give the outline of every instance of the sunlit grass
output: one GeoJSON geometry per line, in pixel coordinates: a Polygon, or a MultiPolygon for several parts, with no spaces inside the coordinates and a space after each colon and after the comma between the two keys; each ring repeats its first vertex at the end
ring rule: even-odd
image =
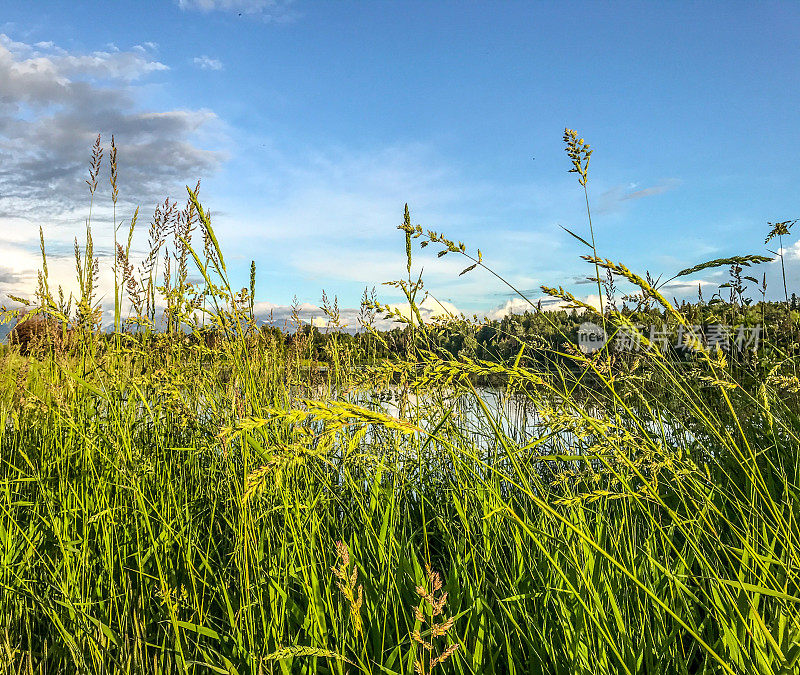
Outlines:
{"type": "MultiPolygon", "coordinates": [[[[681,368],[654,350],[626,360],[603,351],[587,357],[569,346],[545,353],[548,363],[519,356],[501,364],[437,350],[432,328],[412,321],[413,341],[393,362],[374,360],[351,343],[330,339],[326,371],[316,373],[308,343],[299,333],[291,346],[255,326],[253,288],[233,292],[219,245],[195,189],[174,234],[169,281],[156,283],[159,248],[137,267],[119,244],[116,325],[129,331],[98,337],[91,241],[75,255],[83,294],[72,305],[47,287],[46,261],[36,304],[63,331],[60,339],[4,350],[0,366],[0,661],[8,673],[84,672],[303,673],[794,673],[800,662],[800,610],[797,469],[799,421],[796,396],[749,361],[732,365],[718,353],[700,349],[681,368]],[[490,378],[502,383],[492,401],[475,383],[490,378]],[[168,331],[156,331],[157,310],[169,316],[168,331]],[[193,227],[203,234],[202,250],[190,244],[193,227]],[[188,282],[192,263],[204,280],[199,285],[188,282]],[[133,311],[124,317],[123,289],[133,311]],[[369,394],[390,390],[391,402],[369,394]]],[[[406,215],[407,276],[396,283],[414,309],[424,292],[412,272],[412,243],[417,237],[466,256],[466,246],[413,228],[406,215]]],[[[591,251],[590,265],[627,279],[676,323],[686,320],[649,281],[591,251]]],[[[164,246],[166,226],[156,218],[149,234],[153,246],[164,246]]],[[[608,308],[602,317],[610,331],[626,322],[625,316],[608,308]]]]}

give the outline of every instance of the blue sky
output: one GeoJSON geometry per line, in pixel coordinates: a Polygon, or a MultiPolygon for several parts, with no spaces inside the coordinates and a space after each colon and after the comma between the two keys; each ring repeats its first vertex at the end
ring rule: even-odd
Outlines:
{"type": "MultiPolygon", "coordinates": [[[[381,282],[403,275],[402,235],[396,229],[407,201],[415,221],[482,250],[487,264],[538,298],[540,284],[560,285],[584,298],[592,293],[580,245],[557,226],[587,233],[583,195],[562,146],[563,127],[576,128],[595,149],[590,168],[589,194],[600,254],[658,276],[722,255],[762,253],[767,221],[797,218],[799,73],[800,3],[702,2],[270,2],[263,0],[167,0],[148,2],[0,2],[0,184],[0,292],[34,288],[39,224],[44,224],[56,274],[68,275],[70,241],[81,232],[88,202],[83,181],[92,136],[117,134],[124,211],[139,203],[148,218],[159,197],[183,198],[183,186],[201,178],[203,202],[211,211],[236,284],[246,285],[250,259],[259,266],[259,307],[281,313],[295,295],[313,312],[323,289],[354,309],[365,286],[376,285],[385,301],[397,300],[381,282]]],[[[459,278],[463,261],[418,253],[430,291],[462,312],[496,315],[519,307],[500,284],[481,271],[459,278]]],[[[790,286],[800,291],[800,248],[793,237],[785,244],[790,286]]],[[[110,242],[102,204],[98,204],[95,239],[102,254],[110,242]]],[[[722,272],[701,277],[708,297],[723,280],[722,272]]],[[[772,295],[778,296],[778,264],[766,265],[772,295]]],[[[687,298],[696,290],[674,285],[669,294],[687,298]]],[[[145,248],[144,227],[136,245],[145,248]]]]}

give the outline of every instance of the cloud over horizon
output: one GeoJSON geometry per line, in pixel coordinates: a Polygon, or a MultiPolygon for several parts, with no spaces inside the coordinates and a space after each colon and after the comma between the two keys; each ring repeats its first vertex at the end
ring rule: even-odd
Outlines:
{"type": "MultiPolygon", "coordinates": [[[[222,153],[201,149],[193,139],[194,135],[217,118],[210,109],[153,111],[141,108],[135,82],[169,68],[155,59],[153,43],[126,51],[112,50],[73,54],[49,42],[25,44],[0,33],[0,210],[5,216],[53,218],[87,206],[89,200],[85,183],[91,147],[98,133],[104,133],[106,147],[113,132],[118,148],[122,197],[134,194],[137,200],[154,201],[161,197],[166,186],[213,172],[223,159],[222,153]]],[[[107,182],[107,169],[102,179],[107,182]]]]}

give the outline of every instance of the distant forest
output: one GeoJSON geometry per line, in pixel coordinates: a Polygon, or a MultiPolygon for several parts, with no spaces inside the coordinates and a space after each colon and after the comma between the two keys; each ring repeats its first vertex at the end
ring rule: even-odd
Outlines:
{"type": "MultiPolygon", "coordinates": [[[[511,313],[498,320],[457,317],[441,317],[421,328],[408,324],[382,331],[363,323],[357,330],[335,325],[319,327],[303,323],[297,329],[264,324],[252,330],[279,347],[301,351],[305,359],[329,363],[333,354],[348,353],[354,362],[404,358],[415,344],[447,358],[469,358],[501,363],[513,362],[523,350],[526,361],[539,355],[550,361],[555,354],[575,351],[582,323],[604,324],[613,352],[631,352],[644,349],[670,350],[687,356],[690,350],[689,333],[675,317],[640,298],[635,309],[625,304],[618,311],[613,303],[606,304],[604,315],[582,309],[546,310],[532,309],[519,314],[511,313]]],[[[688,326],[694,327],[694,337],[707,346],[717,344],[724,351],[732,354],[767,349],[788,356],[800,353],[800,304],[793,293],[789,302],[712,301],[684,302],[675,307],[688,326]],[[762,332],[762,326],[769,326],[769,336],[762,332]]],[[[222,337],[221,331],[205,327],[191,333],[183,332],[183,339],[191,343],[203,342],[209,346],[217,345],[222,337]]],[[[29,330],[25,340],[15,340],[13,333],[7,342],[32,342],[42,330],[29,330]]],[[[4,324],[0,338],[5,338],[11,332],[12,324],[4,324]]],[[[98,336],[101,341],[110,339],[110,332],[98,336]]],[[[158,340],[170,337],[164,332],[157,332],[158,340]]]]}
{"type": "MultiPolygon", "coordinates": [[[[339,349],[350,344],[360,353],[377,359],[403,357],[411,346],[413,329],[418,343],[452,358],[465,357],[505,363],[515,360],[524,344],[527,356],[543,351],[560,353],[577,345],[579,327],[587,321],[602,326],[603,316],[576,309],[552,311],[533,309],[520,314],[508,314],[500,320],[470,320],[463,317],[442,319],[425,326],[424,330],[408,325],[383,331],[363,328],[354,334],[335,328],[321,328],[305,325],[291,334],[276,327],[261,327],[262,331],[285,343],[287,347],[302,339],[315,360],[326,361],[331,351],[330,342],[335,341],[339,349]]],[[[747,304],[734,302],[684,302],[676,307],[689,325],[697,327],[696,335],[706,345],[715,340],[724,352],[752,351],[764,344],[764,338],[769,337],[769,348],[796,353],[800,336],[800,306],[793,293],[789,302],[760,302],[747,304]],[[767,337],[761,331],[762,325],[771,327],[767,337]],[[737,345],[743,330],[745,340],[737,345]]],[[[674,317],[647,304],[634,309],[626,306],[606,312],[605,320],[613,351],[646,349],[648,340],[654,339],[653,348],[685,351],[686,340],[681,340],[682,330],[674,317]],[[640,344],[630,338],[620,324],[632,324],[645,339],[640,344]]]]}

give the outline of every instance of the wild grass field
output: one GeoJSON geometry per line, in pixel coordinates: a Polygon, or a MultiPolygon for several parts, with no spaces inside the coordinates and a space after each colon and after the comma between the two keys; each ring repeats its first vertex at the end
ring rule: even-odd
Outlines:
{"type": "MultiPolygon", "coordinates": [[[[134,221],[118,228],[114,332],[100,334],[96,263],[91,236],[75,252],[79,292],[73,297],[49,285],[44,237],[38,290],[21,325],[0,359],[0,671],[7,673],[505,673],[509,674],[800,673],[799,382],[796,374],[798,322],[788,303],[749,302],[730,284],[730,300],[677,307],[665,297],[662,284],[597,255],[590,219],[581,239],[604,302],[602,312],[557,288],[545,289],[611,332],[634,329],[630,312],[616,309],[608,287],[617,281],[637,288],[632,303],[679,332],[697,323],[695,313],[724,324],[730,315],[765,323],[760,346],[739,351],[716,349],[698,341],[680,355],[654,348],[623,354],[607,347],[586,355],[568,334],[554,341],[521,340],[509,358],[488,359],[441,348],[441,334],[480,329],[460,316],[425,326],[417,310],[425,291],[413,258],[418,243],[464,258],[469,273],[486,273],[483,254],[403,219],[407,267],[394,285],[408,300],[407,314],[367,298],[363,335],[354,341],[338,331],[338,308],[325,300],[330,328],[321,369],[302,330],[289,342],[254,321],[255,265],[249,289],[234,290],[207,211],[191,188],[184,211],[165,201],[148,226],[150,255],[132,261],[134,221]],[[378,311],[406,322],[405,341],[388,356],[378,356],[387,335],[369,326],[378,311]]],[[[588,146],[569,129],[564,140],[589,215],[588,146]]],[[[738,278],[769,258],[754,254],[701,263],[682,276],[728,265],[738,278]]],[[[102,153],[98,140],[88,183],[94,199],[102,153]]],[[[559,325],[531,301],[531,312],[561,336],[559,325]]],[[[792,223],[776,223],[767,238],[784,238],[792,223]]],[[[116,149],[111,149],[112,198],[116,204],[116,149]]]]}

